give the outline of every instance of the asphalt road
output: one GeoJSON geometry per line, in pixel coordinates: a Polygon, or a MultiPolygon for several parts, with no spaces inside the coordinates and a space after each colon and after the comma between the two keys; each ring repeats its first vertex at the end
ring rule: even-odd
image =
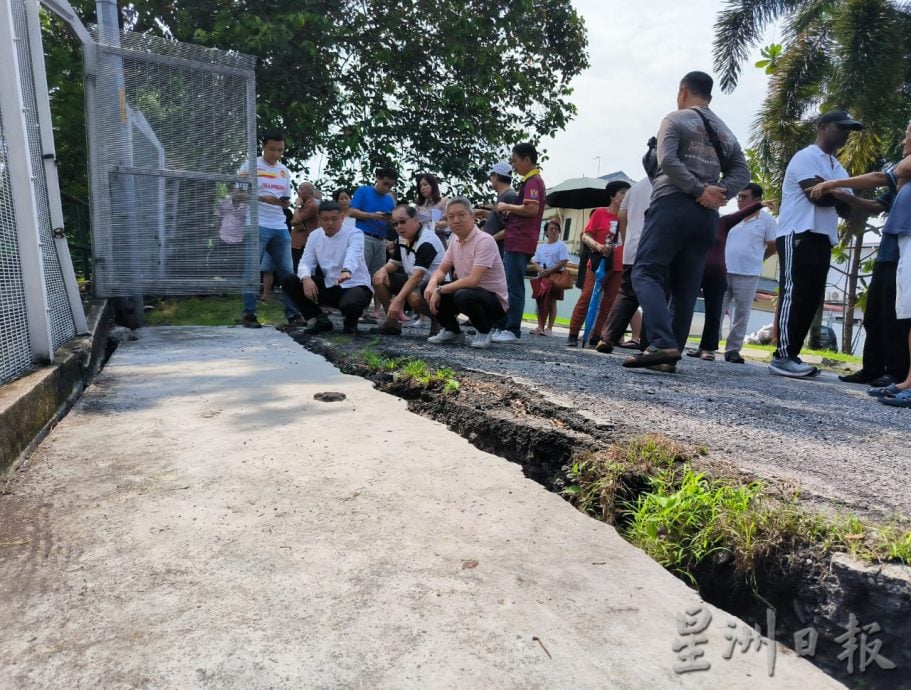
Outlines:
{"type": "MultiPolygon", "coordinates": [[[[565,337],[524,335],[519,343],[478,350],[465,346],[442,346],[425,343],[426,333],[408,329],[402,337],[384,337],[374,348],[412,355],[437,363],[511,378],[600,421],[609,422],[626,433],[659,432],[679,441],[708,446],[713,455],[760,477],[797,484],[805,497],[830,507],[883,517],[911,516],[911,493],[906,482],[911,474],[911,411],[884,406],[866,395],[866,386],[840,383],[834,374],[825,372],[813,380],[794,380],[770,375],[765,364],[751,363],[740,365],[683,358],[675,374],[623,369],[620,363],[631,351],[617,349],[612,355],[565,347],[565,337]]],[[[372,342],[365,325],[358,339],[364,348],[372,342]]]]}

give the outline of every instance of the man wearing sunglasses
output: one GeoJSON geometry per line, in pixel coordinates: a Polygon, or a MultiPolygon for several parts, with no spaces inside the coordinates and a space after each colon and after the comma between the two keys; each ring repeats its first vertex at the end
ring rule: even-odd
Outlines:
{"type": "Polygon", "coordinates": [[[421,226],[415,207],[400,203],[392,212],[391,224],[398,236],[390,260],[372,276],[375,295],[386,311],[387,317],[377,330],[381,335],[401,335],[401,320],[404,316],[406,302],[416,313],[431,317],[431,337],[439,332],[439,325],[432,315],[423,295],[430,277],[441,263],[445,250],[432,225],[421,226]]]}

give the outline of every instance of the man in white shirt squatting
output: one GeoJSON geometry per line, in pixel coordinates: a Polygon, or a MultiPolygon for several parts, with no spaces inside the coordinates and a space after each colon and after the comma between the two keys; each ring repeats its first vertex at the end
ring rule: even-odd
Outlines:
{"type": "Polygon", "coordinates": [[[338,203],[334,201],[321,201],[319,211],[319,227],[310,233],[298,270],[298,277],[291,276],[282,282],[283,290],[293,301],[309,324],[304,332],[312,334],[333,330],[333,323],[319,306],[324,305],[340,309],[344,318],[343,333],[356,333],[358,319],[372,298],[371,282],[364,256],[364,233],[355,227],[343,227],[343,220],[338,203]]]}

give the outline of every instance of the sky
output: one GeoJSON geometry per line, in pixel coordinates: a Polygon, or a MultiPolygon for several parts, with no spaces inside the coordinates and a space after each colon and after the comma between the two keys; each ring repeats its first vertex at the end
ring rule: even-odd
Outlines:
{"type": "Polygon", "coordinates": [[[754,67],[762,47],[781,38],[773,27],[754,49],[744,68],[737,89],[730,95],[722,93],[712,68],[713,29],[717,14],[724,4],[719,0],[652,0],[640,6],[618,0],[573,0],[574,7],[584,18],[589,34],[590,68],[573,80],[574,93],[572,98],[579,112],[565,130],[541,142],[549,157],[542,167],[542,174],[549,188],[569,178],[598,175],[600,155],[600,175],[622,170],[635,180],[644,176],[641,161],[648,138],[656,134],[661,119],[676,107],[676,94],[680,79],[689,70],[707,71],[716,81],[711,107],[730,127],[744,148],[748,147],[752,123],[763,99],[768,78],[762,70],[754,67]]]}

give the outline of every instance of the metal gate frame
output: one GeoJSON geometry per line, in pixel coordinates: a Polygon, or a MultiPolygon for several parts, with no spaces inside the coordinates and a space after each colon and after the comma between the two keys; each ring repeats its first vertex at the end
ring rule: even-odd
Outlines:
{"type": "MultiPolygon", "coordinates": [[[[49,101],[40,97],[36,98],[36,112],[42,148],[43,171],[33,170],[26,115],[25,98],[16,44],[21,40],[16,35],[12,0],[0,0],[0,62],[4,67],[0,72],[0,110],[4,115],[4,131],[8,153],[10,191],[15,200],[14,212],[26,305],[29,340],[33,361],[53,362],[55,348],[52,334],[50,301],[45,282],[45,270],[38,204],[37,175],[44,174],[46,181],[47,198],[54,244],[76,333],[88,333],[88,328],[63,227],[63,218],[49,101]]],[[[29,43],[33,82],[36,94],[47,94],[47,84],[37,0],[15,0],[25,2],[27,39],[29,43]]]]}

